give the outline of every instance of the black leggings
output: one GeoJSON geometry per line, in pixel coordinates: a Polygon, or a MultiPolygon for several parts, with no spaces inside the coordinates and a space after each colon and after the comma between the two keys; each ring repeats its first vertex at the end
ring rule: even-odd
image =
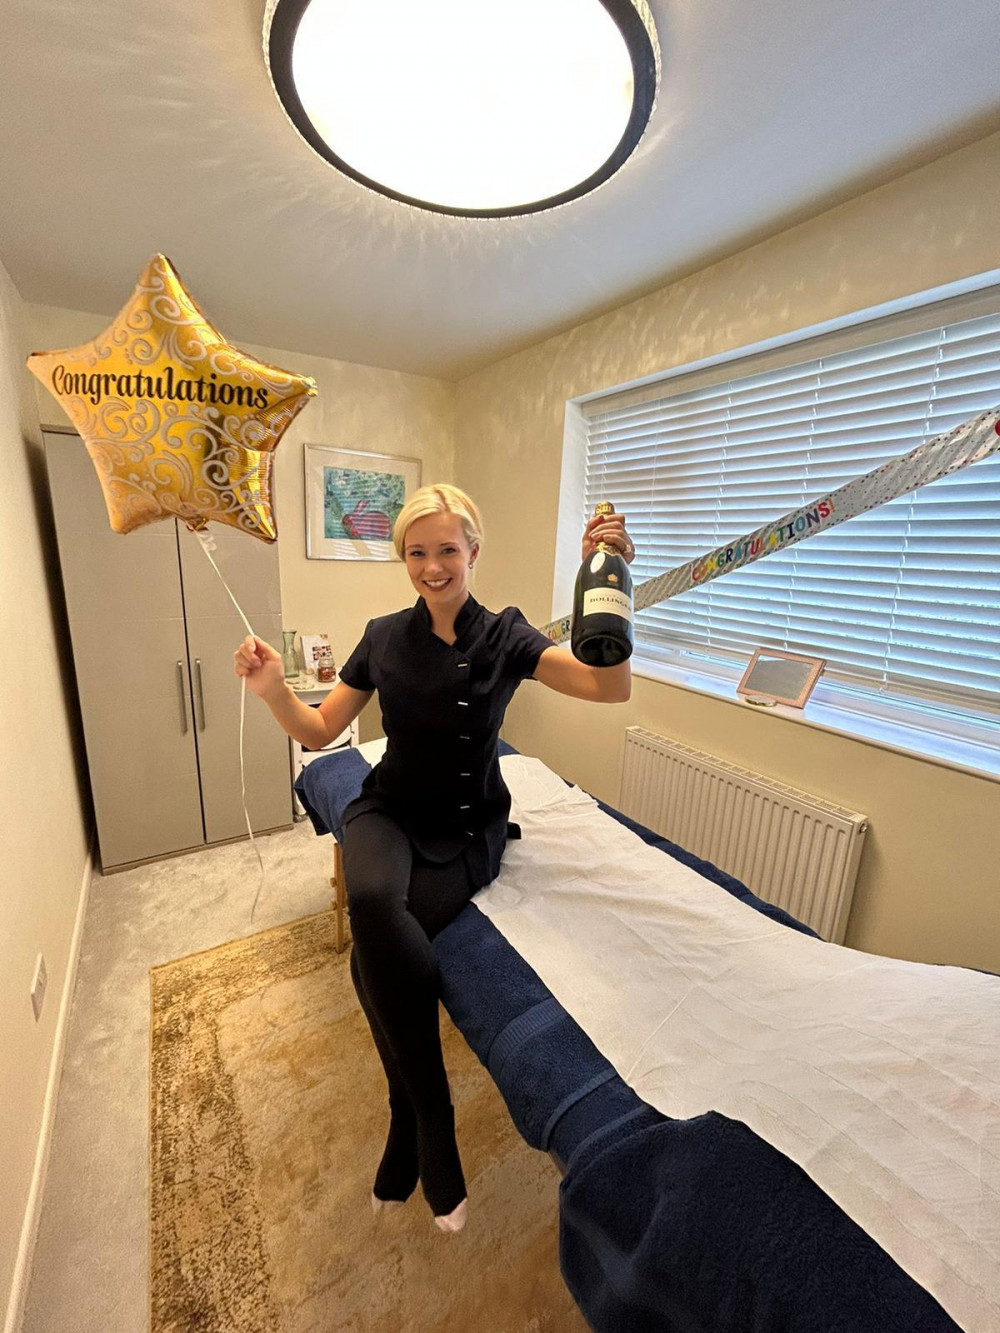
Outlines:
{"type": "Polygon", "coordinates": [[[352,978],[381,1059],[389,1087],[390,1107],[399,1108],[409,1103],[418,1119],[438,1117],[450,1107],[450,1092],[442,1054],[439,1026],[439,976],[430,940],[451,921],[476,892],[462,855],[446,865],[428,863],[415,852],[405,831],[386,814],[372,810],[351,820],[344,829],[342,843],[344,874],[353,942],[350,963],[352,978]]]}

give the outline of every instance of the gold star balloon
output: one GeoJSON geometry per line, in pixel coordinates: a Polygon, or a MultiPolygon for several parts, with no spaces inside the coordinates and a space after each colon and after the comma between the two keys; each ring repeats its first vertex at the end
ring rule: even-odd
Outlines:
{"type": "Polygon", "coordinates": [[[112,530],[123,533],[162,518],[177,517],[193,530],[204,529],[211,518],[272,543],[277,536],[271,497],[272,453],[289,424],[316,391],[314,380],[261,362],[227,342],[200,310],[166,257],[158,254],[147,264],[128,302],[109,327],[91,342],[69,349],[31,354],[27,366],[56,397],[83,438],[102,485],[112,530]]]}

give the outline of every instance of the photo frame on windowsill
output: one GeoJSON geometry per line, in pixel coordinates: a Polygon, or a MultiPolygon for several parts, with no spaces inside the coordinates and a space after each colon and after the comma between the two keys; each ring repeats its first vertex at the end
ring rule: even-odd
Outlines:
{"type": "Polygon", "coordinates": [[[764,707],[779,703],[798,708],[804,706],[826,664],[824,659],[763,647],[757,647],[736,689],[737,694],[744,696],[747,703],[764,707]]]}
{"type": "Polygon", "coordinates": [[[304,450],[307,558],[317,559],[398,561],[392,541],[392,530],[396,517],[421,482],[421,461],[417,459],[306,443],[304,450]]]}

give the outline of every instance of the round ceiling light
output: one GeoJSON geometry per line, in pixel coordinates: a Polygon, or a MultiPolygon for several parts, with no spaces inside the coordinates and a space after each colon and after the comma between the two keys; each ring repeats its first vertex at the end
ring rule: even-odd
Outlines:
{"type": "Polygon", "coordinates": [[[431,211],[464,216],[503,217],[542,211],[589,193],[615,173],[636,148],[652,112],[659,75],[659,48],[646,0],[500,0],[268,0],[264,28],[264,47],[275,92],[297,130],[320,156],[357,181],[389,197],[431,211]]]}

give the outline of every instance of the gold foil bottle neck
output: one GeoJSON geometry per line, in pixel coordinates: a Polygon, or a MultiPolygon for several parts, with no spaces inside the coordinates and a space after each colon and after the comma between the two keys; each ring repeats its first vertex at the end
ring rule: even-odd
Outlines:
{"type": "MultiPolygon", "coordinates": [[[[608,501],[601,501],[595,507],[595,516],[606,515],[614,512],[614,505],[608,501]]],[[[602,552],[606,555],[618,555],[616,548],[602,541],[596,544],[596,550],[602,552]]]]}

